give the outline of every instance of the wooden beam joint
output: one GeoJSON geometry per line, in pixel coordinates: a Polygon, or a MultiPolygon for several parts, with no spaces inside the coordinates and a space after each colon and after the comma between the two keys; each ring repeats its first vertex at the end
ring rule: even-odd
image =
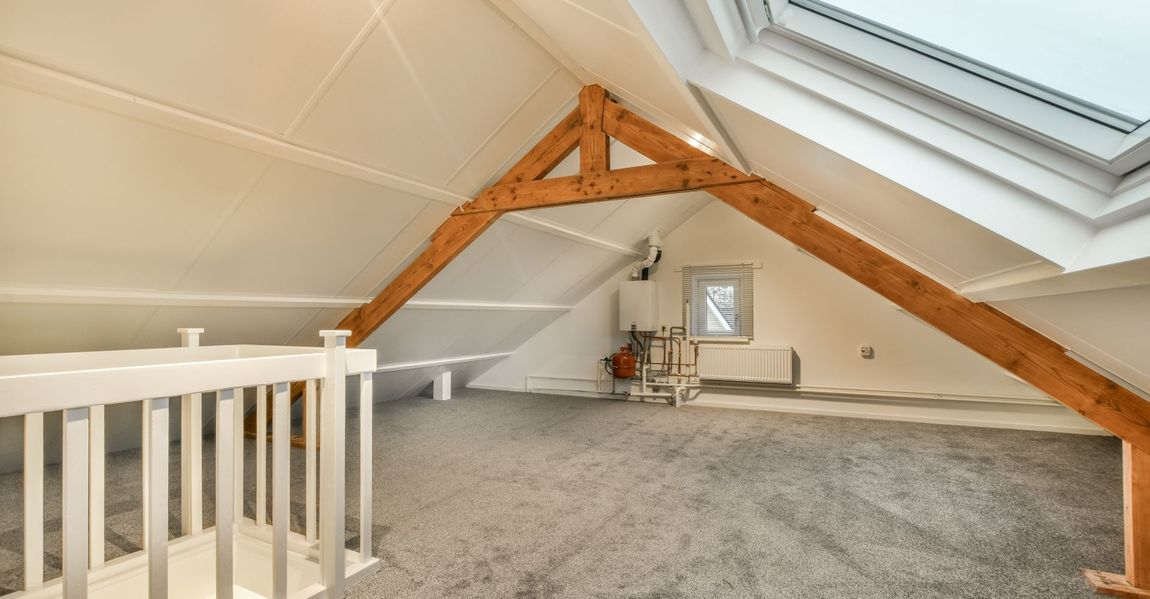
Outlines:
{"type": "Polygon", "coordinates": [[[588,85],[583,88],[579,95],[579,110],[582,121],[580,143],[580,173],[586,173],[606,171],[610,169],[609,150],[609,139],[603,127],[604,111],[607,95],[604,89],[597,85],[588,85]]]}

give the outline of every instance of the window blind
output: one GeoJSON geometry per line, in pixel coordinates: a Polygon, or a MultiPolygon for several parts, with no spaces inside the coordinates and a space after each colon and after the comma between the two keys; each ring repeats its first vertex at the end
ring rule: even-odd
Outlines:
{"type": "Polygon", "coordinates": [[[690,325],[691,336],[706,337],[724,337],[753,338],[753,306],[754,300],[753,267],[750,263],[712,266],[684,266],[682,270],[682,312],[684,325],[690,325]]]}

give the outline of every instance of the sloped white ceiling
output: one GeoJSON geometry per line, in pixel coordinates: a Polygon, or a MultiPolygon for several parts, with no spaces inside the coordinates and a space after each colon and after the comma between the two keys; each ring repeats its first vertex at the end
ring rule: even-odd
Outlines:
{"type": "MultiPolygon", "coordinates": [[[[171,346],[178,326],[206,327],[205,343],[317,344],[317,330],[334,326],[355,303],[380,291],[424,246],[428,237],[450,212],[496,177],[574,106],[581,79],[488,2],[366,1],[261,3],[212,0],[186,5],[117,0],[95,5],[13,1],[0,6],[0,325],[0,354],[171,346]]],[[[369,341],[385,365],[510,352],[638,254],[651,230],[676,226],[707,201],[695,194],[638,202],[620,202],[543,211],[499,222],[419,294],[423,306],[405,308],[369,341]],[[441,305],[446,301],[496,303],[479,309],[441,305]]],[[[380,394],[392,398],[422,389],[437,366],[382,373],[380,394]]],[[[451,365],[460,384],[489,366],[490,359],[451,365]]],[[[614,155],[617,167],[644,163],[638,155],[620,148],[614,155]]],[[[556,169],[565,175],[576,171],[576,155],[556,169]]]]}

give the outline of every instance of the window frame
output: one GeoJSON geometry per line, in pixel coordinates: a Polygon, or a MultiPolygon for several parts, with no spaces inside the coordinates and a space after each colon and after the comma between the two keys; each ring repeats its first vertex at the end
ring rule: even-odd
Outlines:
{"type": "Polygon", "coordinates": [[[683,326],[690,326],[690,336],[704,341],[723,342],[748,342],[754,339],[753,297],[754,293],[753,265],[746,263],[739,264],[698,266],[684,266],[682,271],[684,280],[682,287],[683,291],[690,290],[690,297],[682,297],[683,326]],[[715,331],[704,325],[696,327],[696,323],[705,323],[712,303],[705,289],[718,284],[734,286],[733,298],[734,306],[733,322],[729,323],[732,327],[731,332],[715,331]]]}
{"type": "Polygon", "coordinates": [[[827,16],[805,6],[818,0],[772,0],[769,14],[762,0],[738,0],[752,41],[765,42],[764,35],[776,35],[827,54],[995,124],[1114,175],[1125,176],[1150,162],[1150,123],[1145,123],[1126,133],[983,76],[971,73],[951,64],[827,16]]]}

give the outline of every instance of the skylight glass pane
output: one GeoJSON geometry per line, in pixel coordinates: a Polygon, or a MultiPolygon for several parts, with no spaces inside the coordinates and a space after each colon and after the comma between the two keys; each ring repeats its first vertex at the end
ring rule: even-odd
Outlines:
{"type": "Polygon", "coordinates": [[[1145,75],[1146,64],[1150,64],[1150,0],[1109,0],[1099,3],[1067,0],[817,0],[817,2],[858,16],[888,29],[893,30],[1079,101],[1126,118],[1136,124],[1150,120],[1150,78],[1145,75]]]}

